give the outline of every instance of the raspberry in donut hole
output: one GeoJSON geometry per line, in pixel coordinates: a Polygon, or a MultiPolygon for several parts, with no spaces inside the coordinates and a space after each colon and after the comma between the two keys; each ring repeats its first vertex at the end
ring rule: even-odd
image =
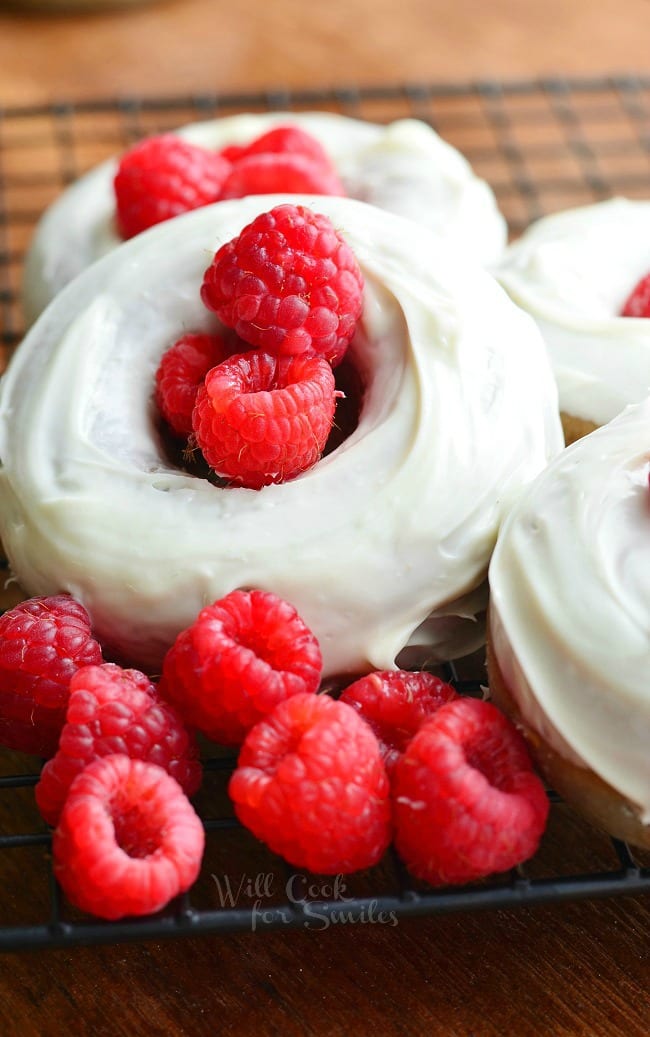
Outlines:
{"type": "Polygon", "coordinates": [[[650,469],[650,399],[626,409],[616,420],[588,435],[559,455],[521,497],[502,527],[490,567],[489,675],[492,698],[522,727],[540,769],[557,791],[605,831],[640,846],[650,846],[650,697],[645,676],[650,662],[650,506],[648,476],[650,469]]]}
{"type": "Polygon", "coordinates": [[[335,197],[258,196],[215,204],[158,225],[105,256],[56,297],[17,350],[0,390],[0,531],[13,571],[28,594],[67,590],[89,610],[98,638],[139,668],[157,672],[166,649],[204,606],[238,588],[267,590],[291,603],[319,640],[327,675],[393,668],[397,659],[447,659],[470,651],[483,642],[487,566],[501,520],[512,500],[562,446],[554,382],[539,332],[487,273],[458,258],[417,224],[355,200],[335,197]],[[362,388],[357,419],[333,449],[295,477],[253,489],[205,476],[172,458],[165,447],[155,395],[156,374],[164,351],[183,334],[230,335],[199,297],[205,271],[215,253],[263,213],[288,203],[326,215],[353,253],[363,274],[362,310],[340,370],[351,367],[362,388]]]}

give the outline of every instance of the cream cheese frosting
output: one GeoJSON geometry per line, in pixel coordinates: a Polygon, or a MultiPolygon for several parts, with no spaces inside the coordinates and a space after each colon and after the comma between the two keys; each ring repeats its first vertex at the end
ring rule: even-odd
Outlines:
{"type": "Polygon", "coordinates": [[[650,823],[650,692],[646,677],[650,664],[650,399],[626,409],[619,417],[561,453],[525,492],[504,523],[490,567],[490,634],[499,668],[524,720],[567,760],[590,769],[640,809],[642,823],[650,823]]]}
{"type": "Polygon", "coordinates": [[[598,425],[608,422],[629,404],[639,402],[650,393],[650,319],[619,317],[622,306],[640,279],[650,272],[650,202],[616,199],[551,215],[536,222],[507,251],[494,273],[513,299],[535,318],[546,342],[558,385],[561,411],[598,425]]]}
{"type": "MultiPolygon", "coordinates": [[[[457,245],[484,265],[495,262],[505,247],[506,228],[489,185],[475,176],[465,158],[421,120],[405,119],[383,126],[330,113],[312,112],[304,113],[284,112],[240,115],[188,125],[176,131],[192,143],[217,150],[228,144],[247,143],[276,125],[294,124],[313,134],[322,143],[334,163],[348,195],[409,218],[436,232],[450,245],[457,245]]],[[[121,243],[115,227],[113,181],[118,161],[110,160],[88,173],[67,189],[42,218],[27,256],[23,291],[26,316],[31,322],[60,289],[89,264],[121,243]]]]}
{"type": "Polygon", "coordinates": [[[30,595],[69,591],[89,609],[98,635],[141,665],[156,668],[175,635],[192,621],[201,607],[236,588],[258,587],[290,600],[319,638],[328,674],[392,667],[406,643],[424,644],[430,656],[443,658],[472,649],[482,637],[476,614],[484,607],[487,565],[503,515],[516,495],[562,446],[555,386],[539,332],[486,272],[455,261],[433,236],[411,222],[358,201],[327,197],[293,199],[329,216],[353,248],[366,278],[363,320],[350,350],[366,384],[358,426],[338,448],[293,481],[255,490],[219,487],[175,468],[162,451],[152,399],[154,375],[162,351],[184,331],[208,331],[216,325],[198,299],[202,275],[215,249],[235,236],[254,216],[287,198],[265,196],[215,204],[149,230],[98,261],[55,298],[18,349],[0,385],[0,533],[13,571],[30,595]]]}

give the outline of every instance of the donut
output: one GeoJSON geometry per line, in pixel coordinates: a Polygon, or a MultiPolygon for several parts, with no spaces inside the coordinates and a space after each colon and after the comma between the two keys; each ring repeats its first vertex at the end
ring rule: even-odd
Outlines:
{"type": "Polygon", "coordinates": [[[320,640],[326,675],[391,668],[404,650],[444,660],[483,644],[487,565],[502,517],[511,500],[562,446],[555,387],[541,337],[529,317],[516,308],[488,273],[455,260],[435,237],[414,223],[353,199],[326,197],[294,198],[329,217],[352,247],[366,279],[362,319],[348,354],[365,385],[357,426],[338,447],[294,480],[256,490],[217,486],[172,464],[161,440],[152,397],[154,376],[162,351],[184,330],[211,331],[217,319],[199,303],[202,273],[217,246],[235,237],[253,218],[289,196],[259,196],[212,205],[159,225],[127,242],[86,270],[49,305],[18,349],[0,386],[0,533],[14,574],[29,594],[69,591],[88,608],[98,638],[142,668],[155,669],[177,633],[192,622],[200,608],[236,588],[266,588],[291,602],[320,640]]]}
{"type": "Polygon", "coordinates": [[[650,659],[650,399],[646,399],[565,450],[524,492],[504,522],[490,566],[490,603],[488,633],[488,668],[491,696],[523,729],[540,770],[561,795],[606,832],[640,846],[650,847],[650,697],[645,676],[650,659]]]}
{"type": "Polygon", "coordinates": [[[514,301],[534,317],[546,341],[558,386],[563,425],[567,444],[603,425],[620,413],[628,404],[640,402],[650,391],[650,320],[620,316],[623,305],[638,282],[650,272],[650,202],[619,198],[550,215],[535,222],[505,253],[494,273],[514,301]]]}
{"type": "MultiPolygon", "coordinates": [[[[240,115],[191,124],[176,131],[191,143],[217,150],[226,145],[248,143],[276,125],[297,125],[318,139],[333,161],[348,195],[412,219],[438,233],[449,245],[456,244],[482,264],[494,263],[503,250],[507,230],[489,185],[474,175],[466,159],[424,122],[413,119],[399,120],[384,126],[325,112],[298,113],[284,112],[240,115]]],[[[46,212],[39,223],[26,258],[23,295],[25,316],[30,324],[59,290],[86,267],[121,243],[115,225],[113,180],[117,167],[116,158],[99,165],[70,186],[46,212]]]]}

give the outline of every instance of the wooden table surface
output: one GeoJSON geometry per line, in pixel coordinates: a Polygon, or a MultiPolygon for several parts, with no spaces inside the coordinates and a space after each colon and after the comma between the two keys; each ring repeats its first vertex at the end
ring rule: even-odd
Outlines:
{"type": "MultiPolygon", "coordinates": [[[[650,1030],[650,901],[643,896],[503,911],[410,919],[394,927],[378,924],[334,925],[323,931],[258,933],[10,955],[0,959],[0,1034],[50,1037],[70,1031],[98,1035],[317,1035],[418,1034],[471,1037],[545,1035],[644,1037],[650,1030]]],[[[301,0],[214,2],[210,0],[172,0],[164,4],[86,16],[27,15],[0,3],[0,107],[61,99],[320,86],[562,74],[647,71],[650,5],[646,0],[569,0],[538,2],[449,0],[330,0],[318,10],[301,0]]],[[[594,837],[569,812],[546,838],[545,853],[551,862],[560,859],[567,843],[586,856],[581,863],[588,870],[594,837]]],[[[12,911],[19,913],[37,899],[28,862],[1,879],[12,911]]]]}

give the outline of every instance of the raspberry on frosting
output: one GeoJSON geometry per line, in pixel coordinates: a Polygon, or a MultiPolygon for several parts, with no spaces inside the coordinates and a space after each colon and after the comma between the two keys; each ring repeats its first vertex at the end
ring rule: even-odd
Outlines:
{"type": "Polygon", "coordinates": [[[192,434],[192,414],[198,390],[209,370],[229,356],[231,351],[222,336],[214,334],[188,334],[182,336],[163,354],[156,373],[155,398],[162,415],[177,435],[186,439],[192,434]]]}
{"type": "Polygon", "coordinates": [[[340,362],[352,338],[362,311],[364,278],[352,250],[327,217],[304,207],[286,203],[257,216],[237,237],[220,248],[205,273],[201,295],[206,306],[217,314],[224,324],[235,329],[241,338],[252,346],[279,355],[293,355],[310,352],[322,356],[333,364],[340,362]]]}
{"type": "Polygon", "coordinates": [[[534,855],[545,827],[549,805],[542,783],[533,771],[524,740],[511,722],[490,703],[468,698],[458,698],[442,706],[418,731],[395,766],[392,777],[396,849],[413,875],[434,885],[465,883],[513,867],[534,855]]]}
{"type": "Polygon", "coordinates": [[[284,482],[293,478],[316,463],[323,451],[333,422],[337,393],[331,366],[324,360],[315,356],[278,357],[259,351],[252,351],[233,357],[213,368],[198,391],[192,418],[195,439],[207,462],[217,474],[228,479],[232,485],[258,489],[271,483],[284,482]]]}
{"type": "Polygon", "coordinates": [[[222,599],[203,609],[193,624],[179,634],[164,658],[160,692],[176,706],[188,723],[216,742],[228,745],[240,745],[249,729],[283,700],[298,693],[315,693],[319,685],[322,668],[322,658],[317,640],[292,606],[273,594],[259,590],[232,592],[222,599]]]}
{"type": "Polygon", "coordinates": [[[636,285],[624,304],[621,310],[621,316],[628,317],[646,318],[650,317],[650,273],[642,278],[636,285]]]}
{"type": "Polygon", "coordinates": [[[59,736],[65,720],[71,677],[83,666],[102,663],[102,652],[99,644],[92,636],[89,616],[84,607],[67,594],[48,597],[38,597],[23,601],[0,617],[0,744],[13,749],[43,756],[51,756],[56,750],[59,736]]]}
{"type": "Polygon", "coordinates": [[[223,184],[231,169],[231,164],[222,155],[190,143],[173,134],[165,134],[144,139],[127,151],[121,158],[114,180],[117,226],[123,238],[130,238],[154,225],[193,209],[217,201],[223,184]]]}
{"type": "Polygon", "coordinates": [[[202,824],[177,782],[159,766],[120,754],[114,754],[95,760],[75,778],[53,837],[54,870],[57,878],[70,902],[81,909],[108,920],[149,914],[161,909],[174,897],[186,891],[196,879],[200,869],[205,840],[202,824]]]}
{"type": "Polygon", "coordinates": [[[371,867],[380,860],[390,841],[391,828],[388,780],[374,733],[352,708],[325,695],[297,695],[279,704],[271,714],[250,730],[240,752],[238,765],[228,785],[238,819],[274,851],[295,866],[323,874],[345,873],[371,867]]]}
{"type": "Polygon", "coordinates": [[[56,824],[71,784],[77,774],[95,758],[115,753],[123,753],[132,758],[143,759],[162,767],[175,778],[188,795],[195,794],[201,782],[202,770],[194,737],[186,730],[176,710],[161,698],[153,684],[143,673],[108,664],[84,667],[71,680],[66,722],[61,733],[58,750],[55,756],[45,764],[35,791],[37,804],[44,819],[52,825],[56,824]]]}

